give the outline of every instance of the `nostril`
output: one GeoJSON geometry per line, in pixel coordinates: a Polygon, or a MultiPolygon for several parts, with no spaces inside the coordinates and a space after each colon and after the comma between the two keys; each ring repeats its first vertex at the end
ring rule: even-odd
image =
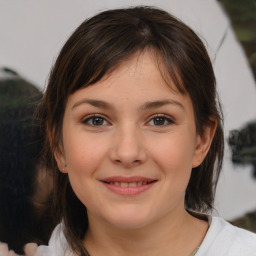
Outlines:
{"type": "Polygon", "coordinates": [[[120,160],[115,163],[122,166],[125,168],[129,168],[133,167],[138,166],[141,164],[141,161],[138,160],[134,161],[123,161],[121,160],[120,162],[120,160]]]}

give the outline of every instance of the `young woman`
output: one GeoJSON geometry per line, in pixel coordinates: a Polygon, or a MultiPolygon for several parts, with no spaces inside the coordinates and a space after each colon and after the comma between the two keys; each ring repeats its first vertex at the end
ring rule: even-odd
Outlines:
{"type": "Polygon", "coordinates": [[[211,63],[204,45],[196,34],[188,27],[165,11],[149,7],[137,7],[131,8],[105,11],[87,20],[79,26],[64,46],[51,73],[48,86],[41,105],[40,111],[43,127],[46,131],[45,146],[45,161],[54,174],[54,191],[56,212],[60,223],[53,232],[48,246],[40,246],[37,253],[43,253],[47,255],[112,255],[148,255],[202,256],[209,255],[253,255],[256,251],[256,235],[232,226],[220,218],[207,215],[212,210],[215,190],[221,167],[223,152],[222,116],[215,85],[215,79],[211,63]]]}

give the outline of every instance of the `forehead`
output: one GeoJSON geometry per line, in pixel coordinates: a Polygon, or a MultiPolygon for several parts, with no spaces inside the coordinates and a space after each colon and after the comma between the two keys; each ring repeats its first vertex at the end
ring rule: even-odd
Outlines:
{"type": "Polygon", "coordinates": [[[77,105],[77,102],[91,100],[91,99],[106,102],[116,107],[127,106],[124,108],[132,108],[137,109],[147,102],[168,101],[179,102],[187,108],[190,112],[193,111],[191,100],[187,94],[181,94],[170,78],[166,79],[160,66],[158,59],[156,59],[155,55],[148,52],[144,52],[133,56],[125,61],[110,73],[106,74],[102,79],[94,84],[78,90],[68,98],[68,105],[77,105]]]}
{"type": "MultiPolygon", "coordinates": [[[[88,86],[89,87],[96,85],[101,84],[101,86],[109,86],[119,80],[135,80],[137,81],[136,85],[139,86],[140,83],[147,81],[154,82],[159,85],[159,88],[161,88],[160,84],[165,86],[164,91],[167,89],[172,91],[174,93],[181,93],[183,90],[183,85],[180,89],[182,83],[177,86],[170,74],[165,64],[161,55],[155,50],[151,48],[143,51],[139,51],[123,60],[122,60],[120,64],[114,67],[107,72],[101,80],[92,85],[88,86]]],[[[177,71],[174,78],[178,77],[178,73],[177,71]]],[[[129,86],[129,90],[136,87],[129,86]]],[[[103,88],[100,89],[103,90],[103,88]]]]}
{"type": "Polygon", "coordinates": [[[143,52],[138,52],[122,61],[119,65],[109,70],[100,80],[95,83],[77,90],[74,94],[78,94],[78,92],[82,89],[87,92],[87,96],[92,93],[97,93],[102,96],[109,91],[115,90],[116,94],[130,93],[135,90],[141,93],[150,94],[150,90],[154,89],[158,89],[158,92],[164,94],[167,92],[171,91],[174,93],[178,93],[178,89],[173,82],[167,75],[166,69],[160,58],[152,51],[145,51],[143,52]]]}

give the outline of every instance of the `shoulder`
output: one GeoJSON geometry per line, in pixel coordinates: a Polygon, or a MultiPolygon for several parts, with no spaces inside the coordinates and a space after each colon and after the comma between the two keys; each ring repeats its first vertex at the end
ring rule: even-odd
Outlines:
{"type": "Polygon", "coordinates": [[[256,234],[238,227],[234,226],[223,219],[219,217],[211,217],[211,226],[214,232],[215,228],[216,229],[224,235],[228,235],[232,238],[236,240],[236,242],[243,242],[241,243],[246,244],[250,245],[250,244],[254,245],[255,250],[256,248],[256,234]]]}
{"type": "Polygon", "coordinates": [[[64,229],[64,225],[63,223],[59,223],[55,228],[50,238],[48,246],[39,246],[38,248],[35,256],[75,256],[72,252],[68,245],[68,243],[66,239],[63,231],[64,229]]]}
{"type": "Polygon", "coordinates": [[[202,243],[198,252],[198,256],[202,255],[207,256],[207,255],[212,256],[216,255],[221,256],[249,256],[256,255],[256,234],[234,226],[229,223],[221,218],[208,216],[210,226],[205,238],[202,243]]]}

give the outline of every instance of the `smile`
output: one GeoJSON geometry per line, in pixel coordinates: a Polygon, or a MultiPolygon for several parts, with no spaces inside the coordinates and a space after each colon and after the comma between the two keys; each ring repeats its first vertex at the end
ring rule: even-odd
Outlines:
{"type": "Polygon", "coordinates": [[[102,182],[102,183],[107,189],[116,194],[126,196],[132,196],[137,195],[151,188],[157,181],[152,179],[141,177],[110,177],[100,181],[102,182]]]}
{"type": "MultiPolygon", "coordinates": [[[[144,185],[150,184],[151,182],[142,181],[138,182],[128,182],[130,183],[126,182],[105,182],[111,185],[119,186],[124,187],[136,187],[144,185]]],[[[151,181],[153,182],[155,181],[151,181]]]]}

